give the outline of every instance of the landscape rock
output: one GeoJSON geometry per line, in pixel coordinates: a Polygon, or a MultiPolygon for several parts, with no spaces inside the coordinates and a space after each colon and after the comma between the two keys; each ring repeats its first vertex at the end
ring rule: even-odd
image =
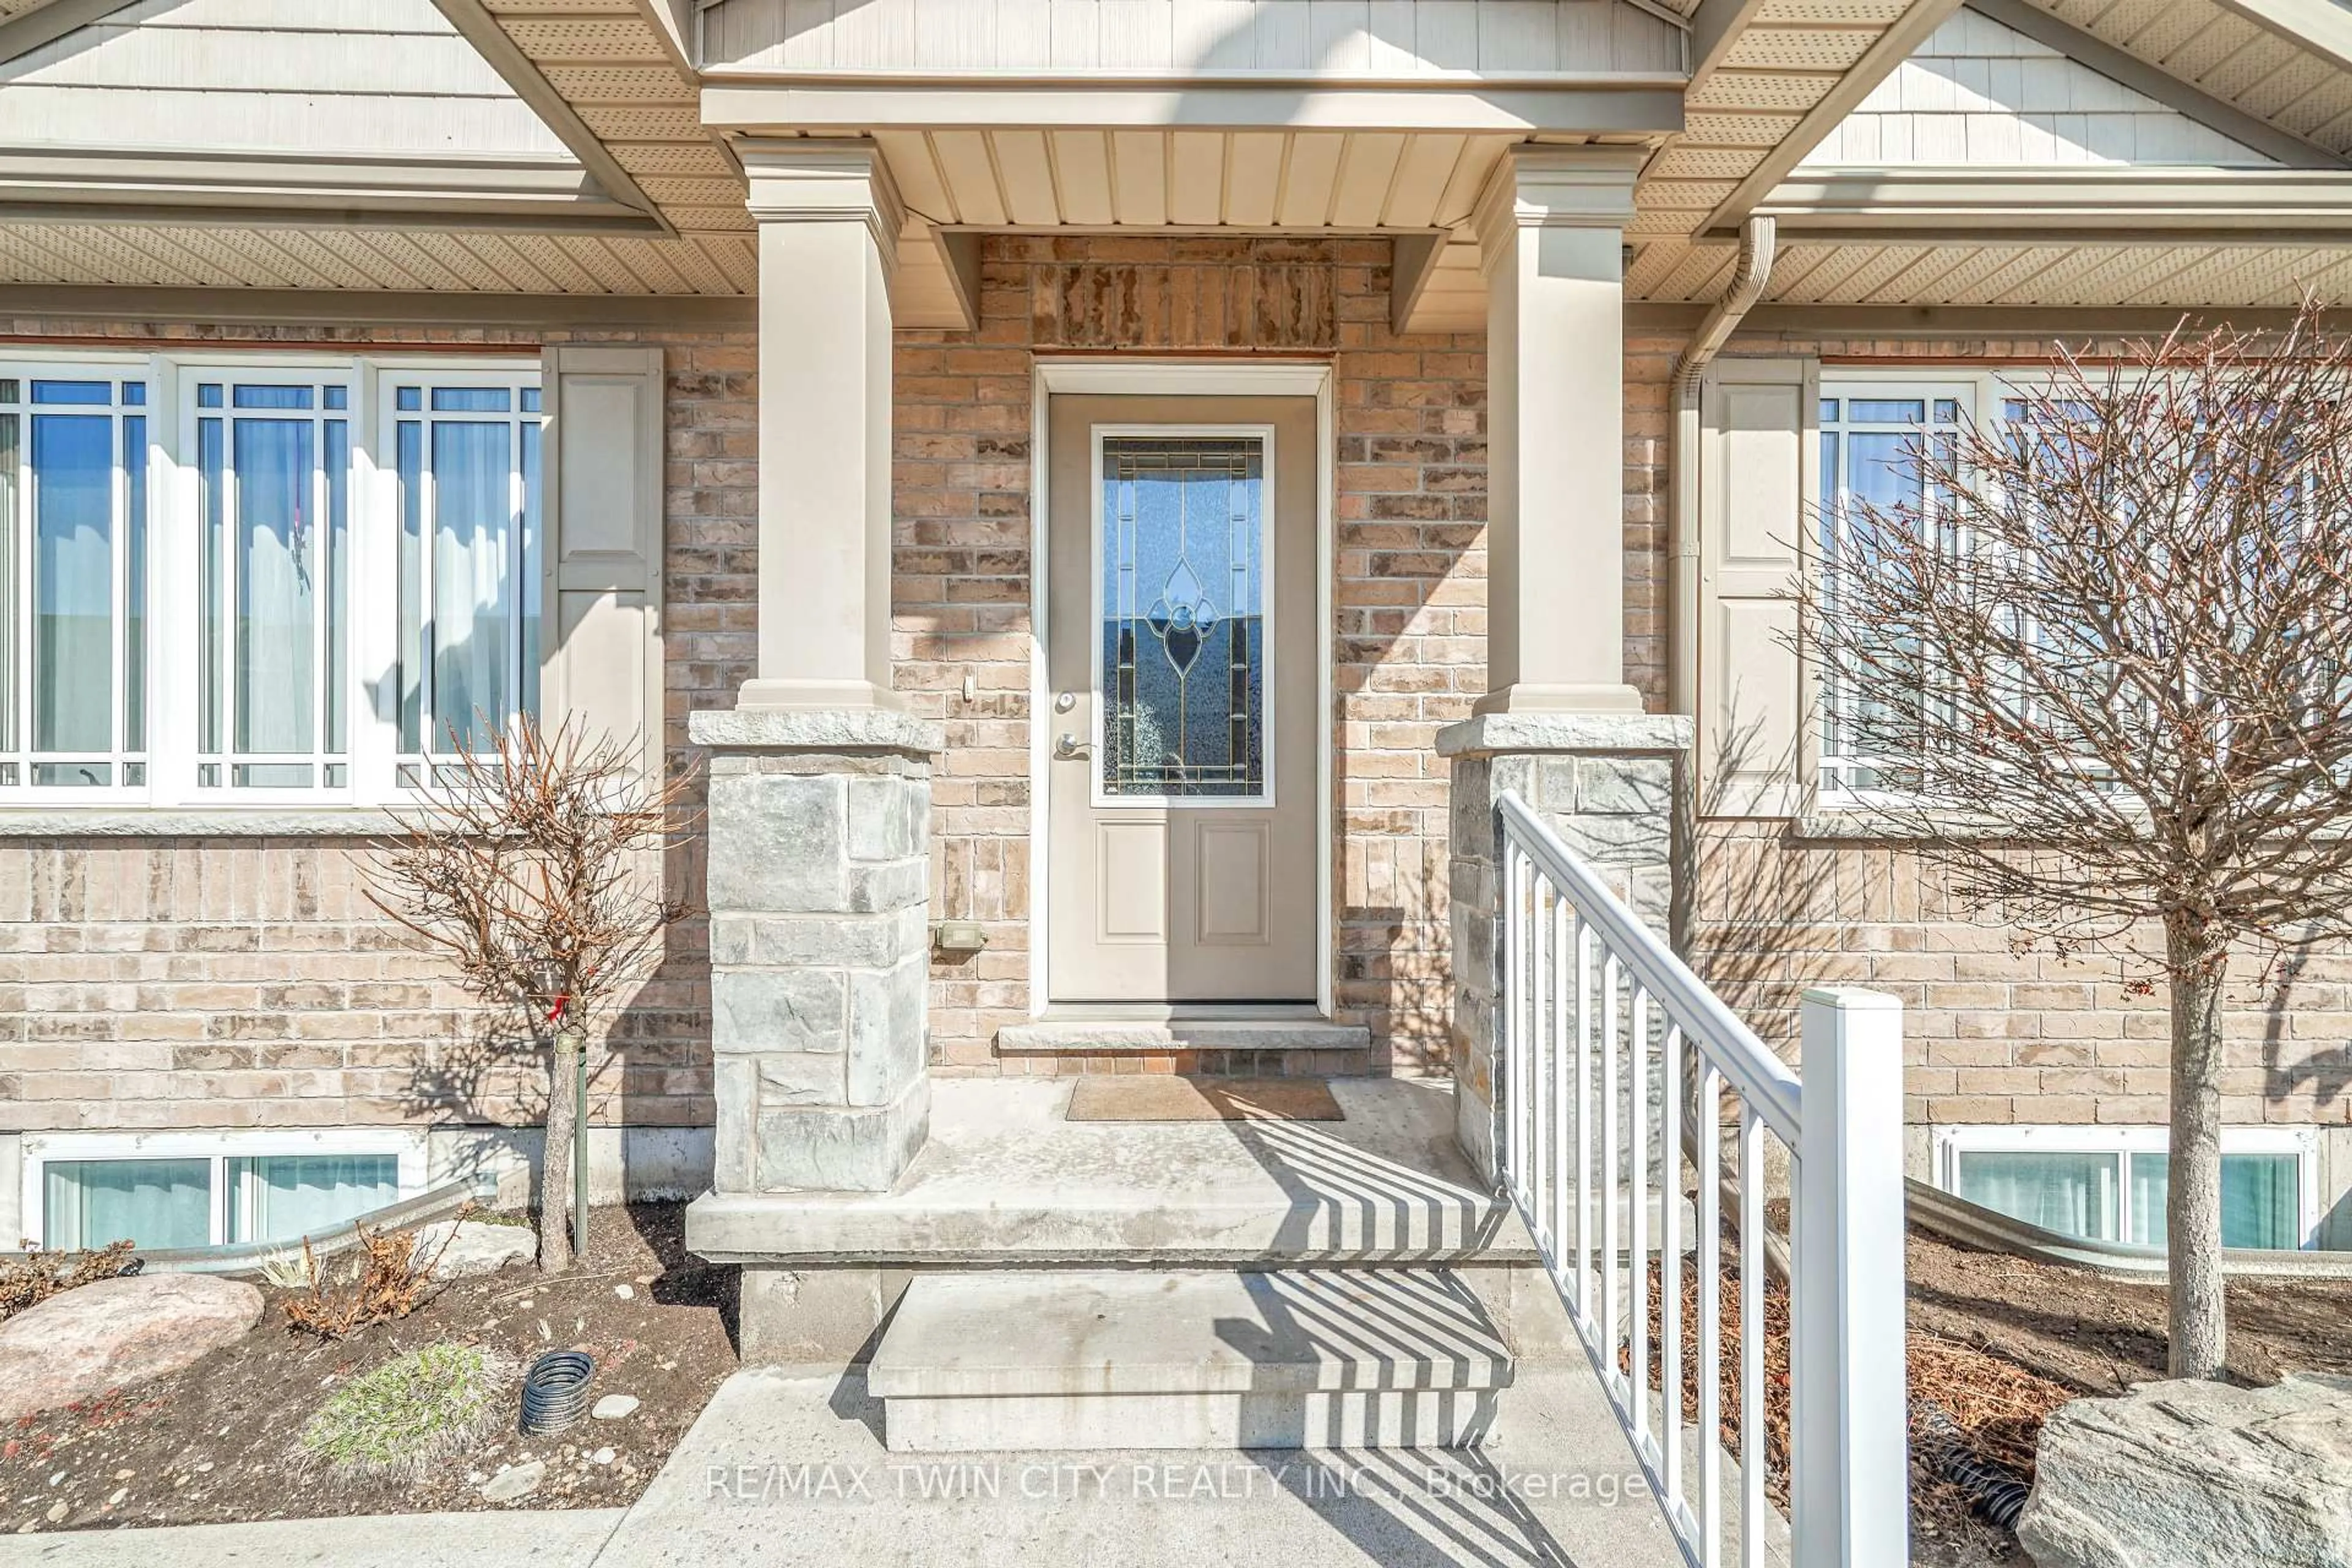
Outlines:
{"type": "Polygon", "coordinates": [[[2121,1398],[2074,1400],[2051,1415],[2039,1439],[2036,1484],[2018,1525],[2019,1539],[2038,1568],[2238,1568],[2250,1563],[2293,1563],[2301,1568],[2352,1568],[2352,1378],[2296,1374],[2270,1388],[2251,1390],[2198,1379],[2144,1384],[2121,1398]]]}
{"type": "Polygon", "coordinates": [[[526,1226],[488,1224],[476,1221],[440,1221],[419,1228],[412,1256],[418,1264],[432,1261],[431,1278],[445,1280],[471,1278],[494,1273],[512,1262],[531,1262],[537,1256],[536,1234],[526,1226]]]}
{"type": "Polygon", "coordinates": [[[480,1496],[492,1502],[509,1502],[528,1497],[538,1489],[544,1478],[547,1467],[542,1459],[513,1466],[500,1471],[480,1489],[480,1496]]]}
{"type": "Polygon", "coordinates": [[[161,1272],[102,1280],[62,1292],[0,1324],[0,1423],[98,1396],[110,1389],[128,1387],[181,1370],[251,1330],[263,1311],[264,1296],[251,1284],[207,1275],[161,1272]]]}
{"type": "Polygon", "coordinates": [[[640,1402],[636,1396],[625,1394],[612,1394],[601,1397],[592,1408],[591,1415],[594,1420],[622,1420],[634,1414],[639,1406],[640,1402]]]}

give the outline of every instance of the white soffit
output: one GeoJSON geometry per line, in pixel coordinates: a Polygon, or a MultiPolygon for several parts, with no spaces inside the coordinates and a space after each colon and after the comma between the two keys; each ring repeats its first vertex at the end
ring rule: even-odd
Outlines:
{"type": "Polygon", "coordinates": [[[1965,8],[1947,21],[1802,159],[1798,168],[1883,167],[2279,167],[2279,160],[1979,12],[1965,8]]]}
{"type": "Polygon", "coordinates": [[[508,231],[438,231],[429,228],[194,226],[8,222],[0,208],[0,282],[311,289],[415,290],[598,295],[734,295],[756,292],[756,258],[751,235],[687,234],[675,237],[508,231]]]}
{"type": "MultiPolygon", "coordinates": [[[[2252,244],[2125,245],[1807,242],[1784,238],[1765,298],[1774,304],[1956,306],[2293,306],[2306,287],[2337,298],[2352,289],[2352,247],[2252,244]]],[[[1628,279],[1629,296],[1656,302],[1707,301],[1718,296],[1733,268],[1734,251],[1727,246],[1659,247],[1639,258],[1628,279]]]]}

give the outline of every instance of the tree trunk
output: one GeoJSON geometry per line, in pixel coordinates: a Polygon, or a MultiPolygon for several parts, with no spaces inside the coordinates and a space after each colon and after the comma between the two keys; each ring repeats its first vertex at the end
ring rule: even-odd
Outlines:
{"type": "Polygon", "coordinates": [[[572,1262],[572,1143],[579,1131],[575,1125],[574,1087],[579,1052],[583,1047],[577,1030],[559,1026],[552,1030],[549,1097],[540,1176],[539,1253],[541,1269],[552,1272],[567,1270],[572,1262]]]}
{"type": "Polygon", "coordinates": [[[2209,922],[2177,916],[2167,922],[2168,967],[2170,973],[2170,1128],[2167,1214],[2169,1286],[2169,1373],[2175,1377],[2219,1377],[2226,1352],[2226,1310],[2221,1269],[2221,1005],[2229,946],[2209,922]]]}

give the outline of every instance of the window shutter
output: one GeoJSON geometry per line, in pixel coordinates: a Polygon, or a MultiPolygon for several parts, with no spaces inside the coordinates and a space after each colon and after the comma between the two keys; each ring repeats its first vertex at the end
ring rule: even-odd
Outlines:
{"type": "Polygon", "coordinates": [[[593,737],[607,732],[625,747],[640,748],[649,778],[660,776],[663,745],[661,632],[663,543],[663,353],[659,348],[562,344],[543,350],[542,381],[547,423],[542,477],[543,560],[541,719],[550,731],[569,718],[593,737]]]}
{"type": "Polygon", "coordinates": [[[1708,366],[1701,389],[1697,735],[1700,812],[1717,816],[1784,816],[1798,811],[1814,753],[1808,679],[1790,640],[1798,624],[1796,607],[1787,597],[1803,568],[1814,527],[1819,461],[1819,363],[1810,360],[1728,358],[1708,366]]]}

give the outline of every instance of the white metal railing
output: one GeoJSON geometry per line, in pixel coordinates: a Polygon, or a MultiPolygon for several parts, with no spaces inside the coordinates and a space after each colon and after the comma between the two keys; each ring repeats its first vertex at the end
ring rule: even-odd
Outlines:
{"type": "Polygon", "coordinates": [[[1883,1568],[1908,1562],[1900,1007],[1884,994],[1843,988],[1807,991],[1802,1003],[1803,1082],[1512,792],[1496,807],[1501,844],[1496,1082],[1503,1175],[1685,1558],[1692,1568],[1762,1568],[1769,1521],[1766,1452],[1766,1138],[1777,1138],[1789,1153],[1790,1502],[1797,1568],[1883,1568]],[[1734,1510],[1724,1497],[1722,1254],[1727,1233],[1737,1245],[1738,1494],[1734,1510]],[[1696,1384],[1696,1423],[1686,1432],[1683,1416],[1686,1371],[1696,1384]],[[1696,1323],[1684,1323],[1683,1289],[1695,1272],[1696,1323]],[[1652,1264],[1658,1268],[1658,1334],[1649,1331],[1652,1264]],[[1726,1226],[1725,1193],[1739,1211],[1726,1226]]]}

